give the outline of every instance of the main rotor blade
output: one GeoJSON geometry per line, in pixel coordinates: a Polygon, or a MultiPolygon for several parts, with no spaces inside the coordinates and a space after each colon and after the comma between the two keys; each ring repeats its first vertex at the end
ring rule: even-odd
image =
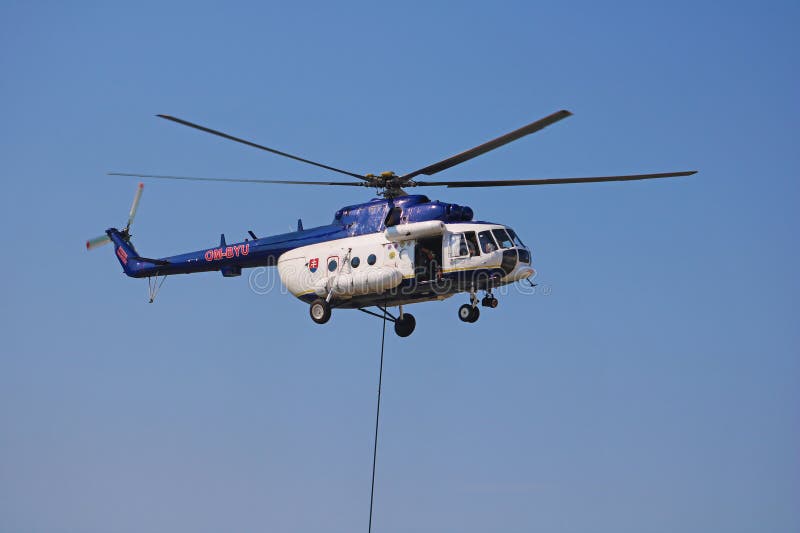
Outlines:
{"type": "Polygon", "coordinates": [[[452,167],[526,136],[572,115],[572,113],[566,110],[561,110],[497,138],[436,163],[412,172],[401,177],[402,180],[408,180],[420,174],[431,175],[452,167]]]}
{"type": "Polygon", "coordinates": [[[313,161],[268,147],[215,130],[175,117],[158,113],[158,117],[168,120],[202,131],[269,152],[278,155],[336,172],[354,177],[363,180],[367,180],[364,176],[351,172],[313,161]]]}
{"type": "Polygon", "coordinates": [[[539,179],[507,180],[456,181],[428,182],[413,181],[404,185],[405,187],[418,186],[445,186],[449,188],[484,187],[538,185],[582,183],[624,181],[679,177],[694,175],[698,171],[685,171],[681,172],[646,174],[615,176],[571,178],[539,179]]]}
{"type": "Polygon", "coordinates": [[[127,173],[109,172],[108,175],[144,178],[167,179],[176,180],[199,181],[230,182],[252,183],[277,184],[323,185],[361,186],[369,186],[369,183],[355,182],[329,182],[309,181],[287,180],[252,179],[244,178],[227,178],[205,177],[176,176],[166,175],[155,175],[127,173]]]}

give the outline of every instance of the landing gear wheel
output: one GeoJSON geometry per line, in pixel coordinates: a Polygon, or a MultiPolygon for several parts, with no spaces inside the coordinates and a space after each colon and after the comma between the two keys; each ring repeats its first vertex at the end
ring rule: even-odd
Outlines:
{"type": "Polygon", "coordinates": [[[495,297],[487,295],[488,296],[484,297],[481,301],[481,305],[484,307],[495,308],[498,306],[499,302],[495,297]]]}
{"type": "Polygon", "coordinates": [[[324,324],[331,318],[331,308],[327,301],[323,299],[316,299],[311,305],[309,311],[311,317],[314,322],[318,324],[324,324]]]}
{"type": "Polygon", "coordinates": [[[402,317],[397,319],[394,324],[395,333],[400,337],[407,337],[412,334],[415,328],[416,322],[414,316],[408,313],[404,313],[402,317]]]}
{"type": "Polygon", "coordinates": [[[459,319],[464,322],[475,322],[479,315],[478,309],[470,304],[465,304],[459,307],[458,313],[459,319]]]}

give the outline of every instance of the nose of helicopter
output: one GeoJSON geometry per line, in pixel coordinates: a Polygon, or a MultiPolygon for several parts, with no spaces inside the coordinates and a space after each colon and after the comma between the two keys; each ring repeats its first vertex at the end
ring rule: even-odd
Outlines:
{"type": "Polygon", "coordinates": [[[518,246],[512,249],[504,250],[503,254],[503,258],[501,266],[507,275],[502,279],[503,282],[508,283],[519,281],[533,276],[536,272],[531,263],[531,255],[529,250],[523,246],[518,246]]]}
{"type": "Polygon", "coordinates": [[[535,270],[532,266],[528,265],[522,265],[520,264],[511,272],[502,279],[502,283],[511,283],[532,277],[536,274],[535,270]]]}

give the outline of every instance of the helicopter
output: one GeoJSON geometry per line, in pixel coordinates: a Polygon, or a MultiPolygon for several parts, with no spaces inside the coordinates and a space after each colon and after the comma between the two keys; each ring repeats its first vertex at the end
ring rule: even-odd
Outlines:
{"type": "Polygon", "coordinates": [[[407,189],[422,187],[504,187],[642,180],[691,176],[695,171],[592,177],[500,180],[427,180],[418,176],[431,176],[545,128],[572,115],[568,110],[561,110],[501,136],[437,162],[402,175],[392,171],[361,175],[285,152],[172,116],[159,114],[159,118],[349,177],[350,181],[315,181],[219,178],[112,172],[108,175],[174,180],[359,187],[374,189],[378,195],[372,200],[339,208],[331,224],[305,229],[300,219],[294,232],[261,237],[248,230],[249,239],[228,244],[223,233],[218,246],[161,258],[150,258],[140,255],[132,243],[130,230],[142,195],[143,183],[138,184],[125,228],[108,228],[103,235],[85,242],[88,250],[110,243],[125,274],[131,278],[148,278],[151,304],[167,276],[218,271],[225,277],[240,277],[244,268],[277,267],[280,278],[290,293],[307,304],[311,319],[318,324],[328,323],[334,309],[354,309],[393,322],[396,335],[406,337],[414,332],[417,320],[404,308],[411,304],[446,299],[465,292],[470,300],[458,308],[458,319],[471,324],[479,319],[481,307],[496,308],[499,303],[492,290],[505,285],[527,281],[535,274],[531,252],[514,230],[505,224],[474,220],[474,211],[468,206],[434,200],[422,194],[408,194],[407,189]],[[397,306],[397,314],[388,311],[397,306]]]}

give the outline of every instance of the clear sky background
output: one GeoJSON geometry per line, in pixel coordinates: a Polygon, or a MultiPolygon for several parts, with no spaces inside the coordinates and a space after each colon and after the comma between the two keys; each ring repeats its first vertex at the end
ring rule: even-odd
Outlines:
{"type": "MultiPolygon", "coordinates": [[[[798,217],[799,8],[796,2],[729,2],[307,3],[76,3],[3,1],[0,5],[0,208],[2,249],[0,323],[0,532],[348,532],[366,530],[381,322],[356,312],[337,312],[325,327],[312,324],[305,305],[278,290],[257,295],[245,276],[224,280],[217,272],[168,279],[155,305],[146,304],[146,282],[125,278],[109,247],[87,254],[84,240],[125,222],[136,180],[104,176],[110,170],[211,176],[328,179],[338,176],[156,119],[154,113],[171,114],[358,172],[410,171],[566,107],[575,117],[440,175],[442,179],[535,178],[699,169],[697,177],[661,181],[486,190],[430,189],[431,197],[473,206],[478,218],[510,224],[532,247],[541,289],[537,294],[508,293],[475,324],[460,323],[455,312],[465,297],[414,306],[418,330],[407,340],[388,334],[374,528],[375,532],[797,532],[800,528],[800,373],[798,217]]],[[[307,227],[329,223],[338,207],[369,199],[368,190],[148,181],[133,234],[141,254],[159,256],[213,246],[223,231],[230,240],[288,231],[301,216],[307,227]]]]}

